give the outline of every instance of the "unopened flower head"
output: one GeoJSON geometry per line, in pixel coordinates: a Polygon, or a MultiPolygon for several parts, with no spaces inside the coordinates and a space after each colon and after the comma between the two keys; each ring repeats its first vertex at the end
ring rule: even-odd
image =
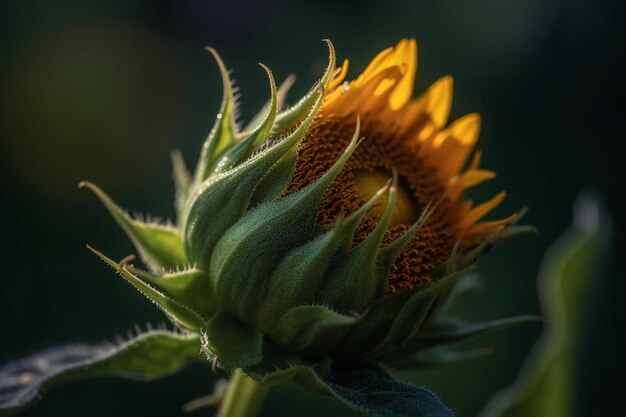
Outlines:
{"type": "Polygon", "coordinates": [[[94,185],[83,183],[98,195],[134,243],[149,272],[95,252],[162,309],[179,327],[203,334],[203,350],[217,365],[228,369],[241,368],[257,378],[269,378],[302,366],[319,366],[329,360],[383,359],[408,354],[424,346],[420,338],[423,328],[445,300],[456,281],[495,240],[504,235],[516,215],[499,220],[481,221],[503,199],[504,192],[478,205],[463,197],[466,190],[494,177],[494,172],[480,168],[480,152],[474,152],[480,125],[480,116],[471,113],[447,125],[452,101],[452,78],[440,78],[419,99],[411,99],[417,64],[417,42],[405,39],[378,54],[355,81],[346,81],[348,62],[336,69],[334,46],[329,42],[330,60],[325,73],[301,101],[283,111],[283,102],[290,79],[278,89],[268,68],[270,100],[248,127],[240,128],[235,122],[236,105],[228,72],[218,54],[211,49],[223,76],[224,95],[220,112],[202,150],[194,173],[189,173],[179,154],[174,154],[174,177],[177,187],[175,225],[144,223],[131,218],[94,185]]]}

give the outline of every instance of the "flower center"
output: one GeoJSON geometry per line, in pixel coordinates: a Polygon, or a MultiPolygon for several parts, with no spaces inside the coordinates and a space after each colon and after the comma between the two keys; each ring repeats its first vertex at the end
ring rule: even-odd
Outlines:
{"type": "MultiPolygon", "coordinates": [[[[318,224],[331,224],[340,217],[352,214],[360,207],[392,177],[392,171],[396,171],[400,180],[397,200],[391,224],[386,231],[383,244],[388,244],[403,234],[417,219],[428,203],[439,203],[437,210],[394,263],[389,278],[389,292],[407,287],[411,288],[431,280],[430,275],[434,268],[449,258],[456,238],[456,226],[458,221],[447,203],[442,200],[445,188],[433,169],[425,165],[417,156],[415,145],[407,141],[393,121],[379,121],[366,113],[362,117],[361,134],[365,139],[357,148],[340,173],[329,187],[319,207],[317,218],[318,224]]],[[[325,173],[345,150],[354,133],[356,115],[341,117],[321,115],[300,144],[293,178],[286,191],[288,194],[308,186],[325,173]]],[[[385,196],[365,217],[355,232],[353,245],[357,245],[367,237],[376,226],[385,207],[385,196]]]]}
{"type": "MultiPolygon", "coordinates": [[[[417,221],[419,214],[419,208],[418,203],[412,194],[403,178],[400,178],[397,195],[397,199],[390,225],[393,226],[403,224],[412,224],[417,221]]],[[[361,197],[366,201],[368,200],[388,182],[392,174],[384,170],[378,169],[373,170],[358,170],[353,172],[354,181],[361,197]]],[[[379,201],[379,203],[370,210],[370,214],[380,216],[382,215],[386,206],[388,194],[384,194],[379,201]]]]}

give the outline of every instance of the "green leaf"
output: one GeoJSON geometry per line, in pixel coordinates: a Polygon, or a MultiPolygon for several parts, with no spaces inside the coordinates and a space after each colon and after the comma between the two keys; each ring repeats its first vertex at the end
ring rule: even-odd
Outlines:
{"type": "Polygon", "coordinates": [[[49,349],[5,365],[0,370],[0,414],[18,411],[36,400],[43,390],[63,382],[94,377],[114,376],[134,379],[151,380],[164,377],[175,372],[194,361],[204,361],[199,354],[200,343],[198,335],[158,330],[144,333],[120,345],[106,344],[97,345],[77,344],[49,349]]]}
{"type": "Polygon", "coordinates": [[[116,270],[121,276],[135,287],[140,292],[157,305],[173,322],[182,327],[190,330],[197,331],[206,327],[206,321],[197,312],[166,295],[155,288],[148,282],[138,276],[133,274],[124,264],[120,265],[96,250],[88,246],[87,248],[116,270]]]}
{"type": "Polygon", "coordinates": [[[261,365],[245,369],[245,372],[263,384],[283,383],[291,380],[312,393],[329,395],[335,397],[348,406],[372,416],[391,417],[454,417],[453,413],[429,390],[398,381],[394,378],[379,364],[367,362],[354,363],[351,367],[341,367],[328,361],[319,361],[314,364],[293,360],[274,362],[271,367],[261,365]]]}
{"type": "Polygon", "coordinates": [[[131,218],[128,214],[112,201],[108,195],[95,185],[89,182],[81,182],[78,186],[88,188],[97,196],[134,244],[144,263],[154,271],[163,270],[174,270],[178,267],[184,267],[188,262],[180,233],[175,227],[153,223],[145,223],[131,218]]]}
{"type": "Polygon", "coordinates": [[[494,397],[481,415],[487,417],[547,416],[554,417],[564,417],[574,415],[574,386],[578,355],[578,341],[585,316],[585,304],[595,296],[592,284],[601,279],[603,263],[611,233],[610,218],[598,201],[589,196],[581,196],[574,208],[574,224],[548,250],[540,272],[540,296],[545,327],[543,334],[530,355],[514,385],[494,397]]]}
{"type": "Polygon", "coordinates": [[[428,389],[413,386],[396,380],[379,365],[373,364],[363,364],[359,367],[340,370],[335,369],[330,376],[324,380],[330,391],[347,405],[375,416],[396,417],[451,417],[455,415],[428,389]]]}

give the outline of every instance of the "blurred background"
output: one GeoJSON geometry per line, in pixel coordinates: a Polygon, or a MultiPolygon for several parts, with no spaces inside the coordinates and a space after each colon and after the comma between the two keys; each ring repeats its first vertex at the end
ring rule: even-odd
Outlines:
{"type": "MultiPolygon", "coordinates": [[[[416,37],[420,48],[416,95],[438,78],[449,73],[455,77],[454,118],[473,111],[481,112],[483,125],[479,146],[484,152],[484,165],[500,176],[472,195],[481,200],[504,188],[509,195],[494,217],[528,206],[531,210],[524,222],[538,226],[540,234],[509,241],[480,263],[478,287],[463,297],[455,311],[469,321],[538,312],[536,275],[545,249],[571,223],[571,206],[580,190],[591,189],[603,196],[619,234],[624,228],[623,152],[617,147],[623,141],[626,5],[616,0],[524,0],[359,1],[162,0],[158,1],[21,0],[0,2],[0,217],[2,221],[0,299],[0,362],[9,361],[53,345],[110,339],[135,325],[164,320],[154,307],[84,248],[87,242],[118,260],[134,250],[107,212],[89,192],[78,190],[75,184],[86,179],[101,185],[121,206],[161,217],[173,217],[169,151],[179,147],[192,165],[216,113],[222,92],[216,65],[202,47],[209,45],[219,50],[242,90],[242,120],[249,120],[268,97],[266,77],[256,62],[268,64],[279,81],[291,73],[297,74],[291,102],[306,92],[322,71],[328,54],[321,38],[333,39],[339,59],[350,58],[354,78],[377,52],[404,37],[416,37]]],[[[145,416],[180,415],[181,404],[209,392],[216,377],[200,365],[153,384],[111,379],[72,383],[49,392],[26,416],[145,416]]],[[[493,355],[463,364],[402,375],[411,382],[430,386],[461,417],[474,416],[495,392],[510,384],[541,330],[541,324],[525,324],[483,338],[467,346],[493,345],[493,355]]],[[[618,403],[625,362],[621,354],[625,289],[616,264],[611,264],[598,287],[599,302],[588,318],[588,336],[581,352],[589,359],[577,380],[579,415],[610,415],[618,403]]],[[[272,391],[264,410],[264,416],[357,415],[332,401],[313,397],[289,386],[272,391]]],[[[625,244],[615,238],[613,253],[623,253],[625,244]]],[[[206,409],[191,415],[213,415],[206,409]]]]}

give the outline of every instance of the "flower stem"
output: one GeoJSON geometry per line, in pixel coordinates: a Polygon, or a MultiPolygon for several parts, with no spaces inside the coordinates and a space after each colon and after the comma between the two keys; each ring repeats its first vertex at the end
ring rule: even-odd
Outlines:
{"type": "Polygon", "coordinates": [[[237,368],[231,377],[222,402],[217,415],[219,417],[255,417],[260,409],[266,394],[269,389],[269,385],[264,385],[254,380],[237,368]]]}

